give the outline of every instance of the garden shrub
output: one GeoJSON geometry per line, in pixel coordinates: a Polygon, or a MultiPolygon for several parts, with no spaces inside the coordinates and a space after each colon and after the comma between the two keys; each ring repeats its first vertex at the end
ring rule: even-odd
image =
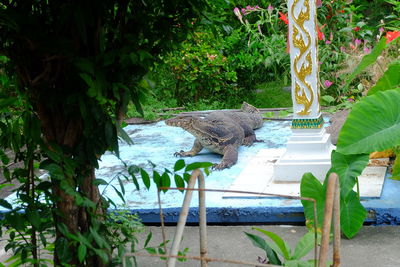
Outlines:
{"type": "Polygon", "coordinates": [[[203,30],[192,33],[188,37],[181,45],[179,49],[169,53],[164,59],[165,64],[170,68],[170,72],[175,81],[172,90],[172,96],[178,101],[178,105],[193,101],[197,102],[201,99],[216,100],[224,100],[227,96],[231,95],[231,92],[237,89],[236,84],[236,73],[229,63],[227,58],[219,51],[220,41],[218,37],[208,29],[203,30]]]}

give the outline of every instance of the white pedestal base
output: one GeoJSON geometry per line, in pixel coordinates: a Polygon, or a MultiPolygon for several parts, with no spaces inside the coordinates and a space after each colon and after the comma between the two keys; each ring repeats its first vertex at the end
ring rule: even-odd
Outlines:
{"type": "Polygon", "coordinates": [[[294,129],[292,135],[287,144],[286,153],[278,160],[274,166],[274,182],[299,182],[305,172],[311,172],[315,177],[321,181],[324,180],[327,172],[331,166],[331,152],[334,148],[331,142],[329,133],[328,135],[323,127],[322,129],[294,129]]]}

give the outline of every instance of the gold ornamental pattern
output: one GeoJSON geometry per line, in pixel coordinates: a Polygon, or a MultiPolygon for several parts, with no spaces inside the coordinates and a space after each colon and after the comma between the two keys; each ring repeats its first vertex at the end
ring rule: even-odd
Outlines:
{"type": "Polygon", "coordinates": [[[294,62],[294,72],[297,79],[295,79],[295,99],[297,104],[304,105],[304,108],[296,114],[300,115],[309,115],[311,106],[314,100],[314,94],[311,85],[306,80],[307,76],[311,75],[313,66],[312,64],[311,51],[311,37],[310,33],[304,26],[304,22],[310,20],[310,7],[309,0],[304,0],[304,8],[302,8],[297,18],[295,17],[294,10],[299,1],[300,0],[295,0],[291,8],[291,14],[294,22],[293,27],[293,34],[292,38],[293,42],[293,46],[299,49],[300,53],[295,57],[294,62]],[[304,59],[301,65],[300,69],[298,69],[299,63],[301,59],[304,59]],[[306,93],[306,89],[309,92],[309,98],[306,93]],[[306,43],[303,37],[304,35],[307,41],[306,43]],[[305,8],[305,11],[302,10],[305,8]]]}

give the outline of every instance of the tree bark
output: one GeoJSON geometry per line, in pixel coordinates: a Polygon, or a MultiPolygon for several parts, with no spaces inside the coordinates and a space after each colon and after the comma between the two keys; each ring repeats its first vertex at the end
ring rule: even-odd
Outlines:
{"type": "MultiPolygon", "coordinates": [[[[101,202],[101,196],[98,187],[93,184],[95,177],[95,168],[89,164],[79,164],[75,169],[75,173],[73,177],[69,177],[65,174],[64,180],[68,181],[68,186],[78,193],[92,201],[97,206],[94,210],[84,207],[79,207],[76,202],[75,198],[61,187],[61,181],[58,179],[52,179],[52,188],[55,199],[55,211],[53,215],[56,226],[61,224],[65,225],[70,233],[75,234],[79,232],[83,234],[89,231],[94,220],[103,220],[104,211],[101,202]]],[[[82,143],[83,130],[81,124],[82,118],[66,118],[59,106],[53,109],[49,109],[44,103],[38,103],[37,110],[41,123],[42,131],[44,134],[44,138],[49,150],[52,150],[50,143],[55,143],[61,147],[65,146],[73,149],[79,142],[82,143]]],[[[74,245],[69,244],[68,249],[71,253],[67,263],[73,266],[91,266],[102,267],[106,265],[99,256],[95,255],[86,256],[85,263],[80,263],[78,259],[77,249],[80,244],[74,245]]],[[[59,252],[65,244],[58,242],[64,238],[68,238],[58,229],[56,229],[56,237],[54,259],[55,266],[62,266],[62,258],[59,252]]],[[[67,159],[72,157],[68,154],[63,154],[67,159]]]]}

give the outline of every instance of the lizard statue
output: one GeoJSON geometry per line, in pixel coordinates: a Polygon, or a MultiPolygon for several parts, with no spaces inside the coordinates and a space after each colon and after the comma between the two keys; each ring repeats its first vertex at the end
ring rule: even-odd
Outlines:
{"type": "Polygon", "coordinates": [[[214,164],[213,168],[219,170],[230,167],[236,163],[238,159],[238,148],[242,145],[249,146],[256,142],[262,142],[257,140],[254,130],[263,126],[263,119],[258,109],[244,101],[240,111],[214,111],[210,113],[203,118],[198,116],[190,115],[178,115],[177,117],[166,120],[166,124],[170,126],[180,127],[192,134],[196,138],[191,150],[186,152],[182,150],[173,155],[183,157],[194,156],[200,152],[204,147],[216,153],[223,155],[222,161],[218,164],[214,164]]]}

